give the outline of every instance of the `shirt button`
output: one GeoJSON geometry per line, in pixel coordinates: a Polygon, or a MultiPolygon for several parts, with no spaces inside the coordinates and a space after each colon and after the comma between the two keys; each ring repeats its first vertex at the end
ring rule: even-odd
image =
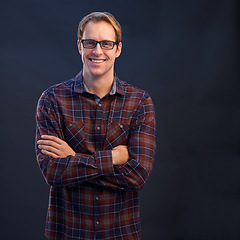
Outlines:
{"type": "Polygon", "coordinates": [[[123,128],[123,124],[118,125],[121,127],[119,128],[123,128]]]}
{"type": "Polygon", "coordinates": [[[103,104],[99,103],[98,106],[101,107],[102,105],[103,104]]]}
{"type": "Polygon", "coordinates": [[[94,198],[98,201],[100,199],[99,196],[97,196],[94,198]]]}
{"type": "Polygon", "coordinates": [[[100,127],[98,125],[97,130],[100,130],[100,127]]]}
{"type": "Polygon", "coordinates": [[[99,225],[101,223],[98,221],[96,221],[96,225],[99,225]]]}

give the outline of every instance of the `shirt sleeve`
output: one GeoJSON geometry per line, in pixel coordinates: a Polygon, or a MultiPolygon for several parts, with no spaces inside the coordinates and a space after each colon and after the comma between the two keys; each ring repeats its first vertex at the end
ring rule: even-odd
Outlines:
{"type": "Polygon", "coordinates": [[[84,154],[78,153],[74,156],[68,156],[64,158],[53,158],[49,156],[42,154],[40,150],[37,145],[37,141],[41,139],[41,135],[52,135],[57,137],[63,140],[63,134],[61,126],[61,118],[58,110],[57,109],[57,105],[53,98],[44,93],[43,93],[38,102],[36,114],[36,141],[35,146],[38,164],[43,175],[47,183],[52,186],[67,186],[72,187],[91,180],[103,175],[108,175],[113,174],[114,170],[112,162],[112,154],[111,150],[100,151],[90,154],[84,154]]]}
{"type": "Polygon", "coordinates": [[[112,174],[105,176],[100,176],[95,183],[106,187],[118,190],[141,190],[150,174],[152,169],[156,148],[156,140],[155,136],[156,128],[156,122],[153,102],[149,96],[147,99],[140,104],[133,117],[134,123],[131,129],[128,142],[129,159],[124,165],[114,166],[114,171],[112,174]]]}

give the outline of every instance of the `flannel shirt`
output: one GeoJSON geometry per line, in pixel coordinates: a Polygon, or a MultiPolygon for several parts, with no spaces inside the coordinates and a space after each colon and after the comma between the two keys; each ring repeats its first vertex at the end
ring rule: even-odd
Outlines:
{"type": "Polygon", "coordinates": [[[50,185],[49,204],[47,213],[45,234],[48,239],[65,240],[91,239],[114,240],[128,240],[140,239],[141,234],[139,200],[139,190],[142,189],[152,169],[156,146],[155,137],[155,116],[153,103],[148,93],[120,80],[115,74],[114,81],[115,89],[101,99],[96,100],[96,95],[89,93],[84,86],[82,71],[74,78],[53,86],[44,91],[39,100],[36,113],[36,142],[45,134],[57,136],[67,142],[77,154],[63,158],[52,158],[41,153],[36,143],[36,152],[38,164],[46,182],[50,185]],[[112,165],[112,148],[122,144],[127,145],[129,153],[129,159],[124,165],[112,165]]]}

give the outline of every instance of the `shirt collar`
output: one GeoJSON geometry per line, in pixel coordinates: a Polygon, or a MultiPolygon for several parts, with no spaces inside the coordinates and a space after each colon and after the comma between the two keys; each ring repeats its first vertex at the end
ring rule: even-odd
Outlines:
{"type": "MultiPolygon", "coordinates": [[[[90,92],[89,91],[87,87],[83,81],[82,75],[82,71],[81,71],[76,75],[75,80],[75,82],[74,91],[78,93],[90,92]]],[[[111,95],[113,95],[117,93],[121,95],[125,95],[124,87],[123,86],[120,81],[116,75],[115,73],[114,75],[114,79],[111,91],[108,93],[111,95]]]]}

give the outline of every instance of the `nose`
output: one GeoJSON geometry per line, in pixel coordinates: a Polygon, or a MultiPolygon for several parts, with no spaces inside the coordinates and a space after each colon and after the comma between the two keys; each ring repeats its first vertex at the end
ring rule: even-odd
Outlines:
{"type": "Polygon", "coordinates": [[[101,52],[103,52],[101,47],[99,42],[98,44],[97,42],[97,44],[93,51],[94,54],[99,55],[103,53],[101,52]]]}

